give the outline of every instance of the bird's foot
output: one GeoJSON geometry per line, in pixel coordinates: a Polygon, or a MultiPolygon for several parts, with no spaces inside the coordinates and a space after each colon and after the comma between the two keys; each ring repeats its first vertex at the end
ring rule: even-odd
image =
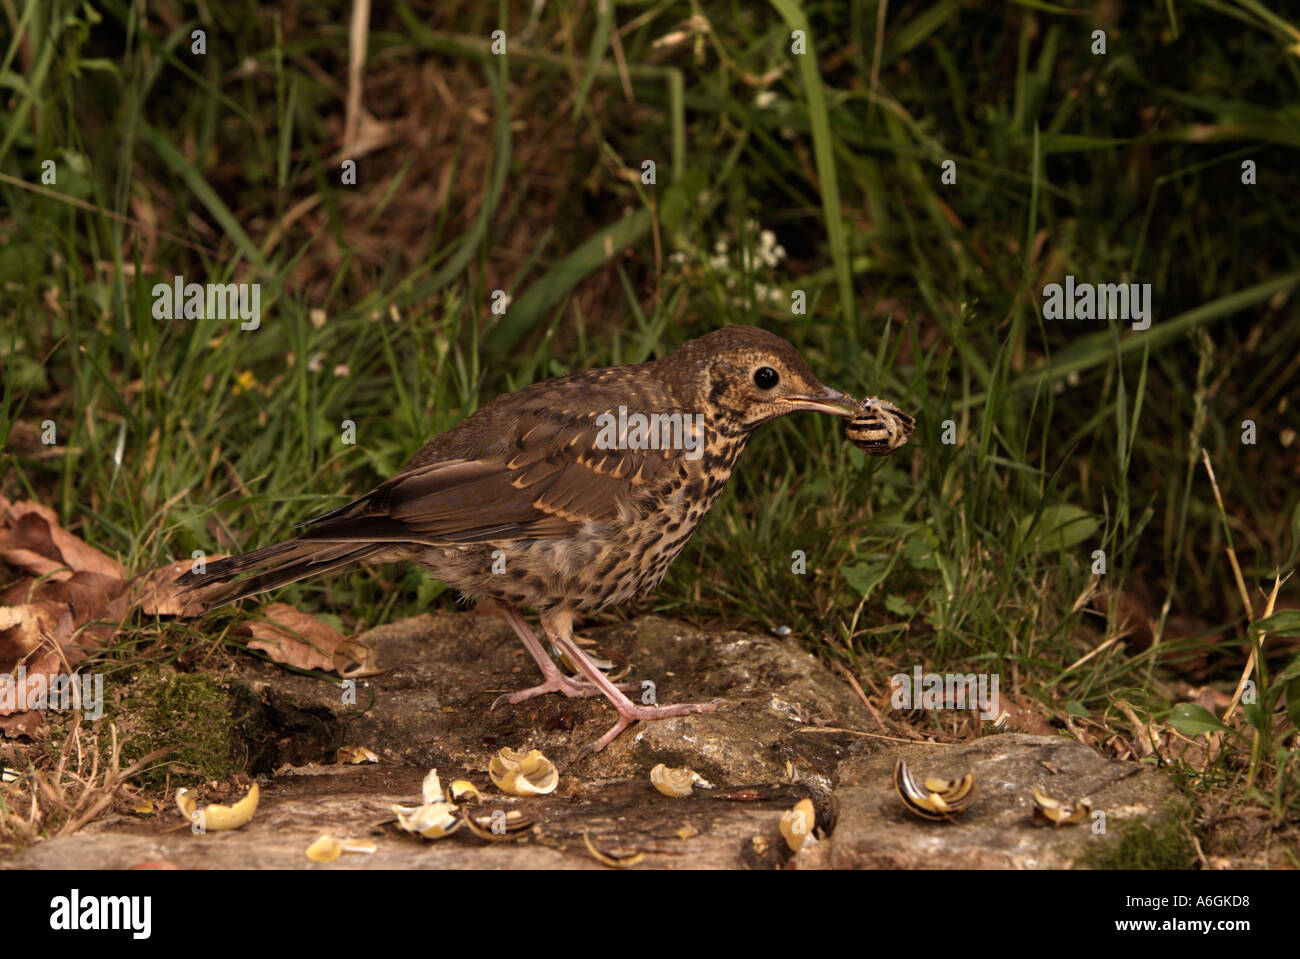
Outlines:
{"type": "Polygon", "coordinates": [[[619,716],[618,721],[599,739],[583,748],[577,756],[579,760],[602,750],[632,723],[639,721],[655,721],[687,715],[714,712],[725,700],[716,699],[707,703],[691,704],[679,704],[664,706],[641,706],[629,703],[625,704],[615,703],[619,716]]]}
{"type": "MultiPolygon", "coordinates": [[[[553,677],[549,678],[544,683],[512,693],[503,694],[493,702],[490,711],[503,703],[518,704],[547,693],[556,692],[561,693],[568,698],[584,698],[606,694],[603,690],[589,682],[576,680],[558,673],[553,677]]],[[[641,688],[639,684],[633,683],[615,684],[619,690],[633,691],[641,688]]]]}

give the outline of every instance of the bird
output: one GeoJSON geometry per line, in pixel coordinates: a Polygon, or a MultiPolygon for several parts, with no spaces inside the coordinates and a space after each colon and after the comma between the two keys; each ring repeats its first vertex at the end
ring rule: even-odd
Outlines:
{"type": "Polygon", "coordinates": [[[794,346],[770,331],[734,324],[685,342],[669,354],[652,361],[569,373],[495,397],[455,426],[426,442],[393,477],[351,502],[297,525],[304,531],[292,539],[207,564],[176,579],[183,596],[207,610],[360,562],[416,561],[470,600],[493,600],[543,674],[541,684],[505,695],[492,705],[516,704],[550,692],[569,697],[606,696],[618,721],[582,753],[599,752],[631,724],[713,711],[724,701],[653,706],[633,701],[624,693],[635,686],[613,683],[573,639],[574,619],[626,603],[653,590],[717,500],[755,428],[799,410],[843,417],[864,431],[882,407],[868,409],[847,394],[823,385],[794,346]],[[526,621],[522,610],[533,609],[550,644],[578,668],[579,677],[563,673],[526,621]]]}

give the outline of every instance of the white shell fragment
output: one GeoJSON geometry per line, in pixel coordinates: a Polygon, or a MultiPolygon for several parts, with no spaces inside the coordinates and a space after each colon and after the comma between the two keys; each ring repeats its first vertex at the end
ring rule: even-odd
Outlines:
{"type": "Polygon", "coordinates": [[[934,777],[927,778],[921,786],[900,758],[896,763],[894,771],[894,783],[896,791],[906,807],[918,816],[934,820],[949,820],[969,806],[975,797],[975,783],[973,775],[969,773],[959,779],[945,780],[934,777]]]}
{"type": "Polygon", "coordinates": [[[814,804],[809,797],[801,800],[792,808],[781,815],[779,827],[781,833],[792,852],[797,852],[815,842],[814,830],[816,817],[814,804]]]}
{"type": "Polygon", "coordinates": [[[464,822],[458,815],[456,805],[444,800],[441,783],[435,767],[422,780],[422,805],[414,808],[395,804],[391,807],[401,827],[406,831],[420,834],[426,838],[437,839],[452,835],[464,822]]]}
{"type": "Polygon", "coordinates": [[[435,767],[427,774],[422,783],[422,797],[425,805],[441,802],[443,798],[443,790],[435,767]]]}
{"type": "Polygon", "coordinates": [[[534,749],[525,754],[504,747],[490,760],[489,775],[495,785],[504,792],[517,796],[546,795],[556,790],[559,778],[558,771],[552,762],[538,750],[534,749]]]}
{"type": "Polygon", "coordinates": [[[418,833],[426,838],[435,839],[443,838],[452,834],[462,825],[463,820],[456,815],[455,807],[445,802],[433,802],[414,809],[394,805],[392,808],[402,828],[410,832],[418,833]]]}
{"type": "Polygon", "coordinates": [[[340,840],[328,835],[322,835],[307,848],[306,853],[307,858],[314,862],[329,862],[339,858],[343,853],[364,854],[374,854],[377,850],[377,846],[373,843],[367,841],[348,838],[340,840]]]}
{"type": "Polygon", "coordinates": [[[671,768],[661,763],[651,770],[649,779],[656,790],[665,795],[676,798],[681,798],[691,795],[695,787],[706,789],[714,788],[714,786],[689,767],[681,767],[671,768]]]}
{"type": "Polygon", "coordinates": [[[1064,824],[1080,822],[1089,818],[1092,808],[1090,801],[1085,798],[1073,803],[1069,803],[1049,797],[1039,787],[1034,787],[1032,793],[1034,800],[1033,819],[1038,822],[1050,823],[1058,827],[1064,824]]]}

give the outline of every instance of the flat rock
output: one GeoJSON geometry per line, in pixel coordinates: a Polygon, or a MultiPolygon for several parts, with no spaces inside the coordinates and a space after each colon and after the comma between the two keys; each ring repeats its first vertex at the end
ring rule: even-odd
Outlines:
{"type": "Polygon", "coordinates": [[[1150,824],[1163,815],[1176,790],[1167,777],[1152,766],[1106,759],[1084,745],[1069,738],[1006,733],[958,745],[908,744],[849,758],[838,765],[835,793],[839,816],[822,863],[835,868],[1066,868],[1099,844],[1114,840],[1117,824],[1135,818],[1150,824]],[[975,800],[962,814],[949,821],[928,821],[909,812],[896,796],[892,780],[893,763],[900,757],[919,780],[932,776],[951,780],[973,772],[977,790],[975,800]],[[1031,790],[1036,786],[1049,796],[1067,802],[1090,799],[1093,815],[1081,823],[1057,826],[1034,823],[1031,790]]]}
{"type": "Polygon", "coordinates": [[[370,630],[357,639],[376,648],[383,674],[358,682],[354,700],[338,685],[245,657],[238,680],[254,691],[278,736],[257,774],[263,783],[260,809],[252,822],[235,832],[193,835],[177,814],[105,817],[76,835],[42,842],[0,866],[11,868],[120,868],[161,863],[186,868],[605,868],[596,855],[625,859],[635,868],[1051,867],[1071,864],[1095,836],[1087,824],[1056,829],[1029,824],[1029,790],[1034,784],[1065,800],[1087,795],[1111,817],[1158,815],[1173,786],[1149,767],[1112,762],[1065,738],[1002,734],[959,745],[899,744],[878,733],[872,715],[849,688],[791,640],[738,632],[707,633],[657,616],[591,630],[600,655],[631,665],[624,681],[651,682],[657,703],[727,700],[716,712],[633,726],[601,753],[581,759],[578,753],[611,725],[616,715],[603,699],[568,699],[552,694],[491,710],[497,696],[537,683],[541,676],[501,619],[454,612],[423,616],[370,630]],[[392,804],[417,804],[422,778],[434,766],[445,783],[459,777],[474,781],[485,798],[480,813],[518,809],[535,824],[519,839],[491,842],[464,831],[435,842],[403,833],[393,821],[392,804]],[[921,821],[905,811],[892,791],[892,764],[900,754],[921,776],[975,772],[980,794],[958,822],[921,821]],[[560,768],[560,786],[546,797],[508,798],[486,776],[489,758],[503,747],[541,750],[560,768]],[[780,813],[805,796],[814,801],[821,840],[792,857],[777,829],[780,813]],[[690,766],[717,787],[679,800],[663,796],[649,786],[648,771],[658,763],[690,766]],[[304,851],[320,834],[371,840],[379,852],[313,865],[304,851]],[[331,765],[341,745],[367,746],[382,758],[378,765],[331,765]]]}

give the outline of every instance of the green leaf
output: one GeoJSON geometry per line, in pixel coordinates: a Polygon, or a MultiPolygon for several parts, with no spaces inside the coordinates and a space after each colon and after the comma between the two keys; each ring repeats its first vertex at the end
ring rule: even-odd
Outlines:
{"type": "Polygon", "coordinates": [[[874,566],[866,564],[856,564],[852,566],[843,567],[841,571],[848,584],[865,598],[883,581],[887,574],[889,567],[885,565],[874,566]]]}
{"type": "Polygon", "coordinates": [[[1178,731],[1190,736],[1195,736],[1205,732],[1230,731],[1228,727],[1206,708],[1190,703],[1182,703],[1175,706],[1169,714],[1168,721],[1178,731]]]}
{"type": "Polygon", "coordinates": [[[1287,712],[1289,717],[1296,726],[1300,727],[1300,678],[1291,680],[1286,687],[1287,700],[1287,712]]]}
{"type": "Polygon", "coordinates": [[[922,529],[906,539],[902,551],[904,557],[912,568],[921,571],[938,569],[938,564],[934,554],[934,545],[926,534],[926,530],[922,529]]]}
{"type": "Polygon", "coordinates": [[[1255,627],[1260,631],[1275,636],[1287,636],[1300,635],[1300,610],[1288,609],[1277,612],[1270,616],[1255,623],[1255,627]]]}
{"type": "Polygon", "coordinates": [[[1035,524],[1033,514],[1026,515],[1019,523],[1019,534],[1028,552],[1058,551],[1070,548],[1093,537],[1101,525],[1094,515],[1079,507],[1066,505],[1044,507],[1035,524]]]}
{"type": "Polygon", "coordinates": [[[1085,718],[1090,718],[1091,713],[1083,703],[1075,700],[1068,700],[1066,703],[1066,710],[1073,715],[1085,718]]]}
{"type": "Polygon", "coordinates": [[[1300,678],[1300,656],[1297,656],[1285,667],[1279,672],[1275,678],[1275,682],[1280,682],[1285,683],[1295,679],[1300,678]]]}
{"type": "Polygon", "coordinates": [[[1268,728],[1271,720],[1271,710],[1265,707],[1263,703],[1258,702],[1247,704],[1243,703],[1243,713],[1250,725],[1254,728],[1262,732],[1268,728]]]}
{"type": "Polygon", "coordinates": [[[885,606],[888,612],[899,617],[910,617],[916,614],[916,608],[906,601],[902,596],[895,594],[889,594],[885,600],[885,606]]]}

